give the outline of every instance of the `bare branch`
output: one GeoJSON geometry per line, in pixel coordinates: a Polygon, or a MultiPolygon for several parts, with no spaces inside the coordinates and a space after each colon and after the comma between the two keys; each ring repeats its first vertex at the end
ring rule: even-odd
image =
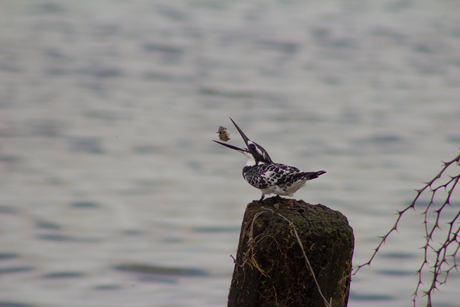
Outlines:
{"type": "Polygon", "coordinates": [[[425,226],[425,243],[422,247],[423,253],[423,260],[416,274],[419,278],[413,294],[413,305],[415,306],[421,291],[422,297],[426,297],[428,307],[432,307],[432,298],[434,291],[439,290],[438,286],[446,283],[450,273],[455,269],[459,274],[459,265],[456,259],[460,249],[460,227],[454,230],[454,227],[460,219],[460,209],[449,222],[444,222],[447,227],[441,228],[441,224],[443,220],[442,214],[448,207],[452,208],[451,199],[452,195],[460,180],[460,173],[455,176],[443,176],[449,178],[448,182],[441,183],[439,182],[448,168],[460,166],[460,153],[456,158],[447,162],[443,162],[443,167],[439,173],[431,180],[425,183],[421,189],[415,190],[417,194],[414,199],[407,207],[400,211],[397,211],[397,218],[395,224],[384,236],[380,237],[381,240],[370,259],[365,263],[358,266],[352,275],[355,275],[362,267],[370,265],[391,233],[396,231],[403,215],[410,209],[415,209],[415,204],[423,193],[431,193],[428,204],[421,214],[423,217],[423,223],[425,226]],[[422,275],[425,270],[429,270],[432,276],[431,280],[427,288],[423,290],[424,283],[422,275]],[[447,194],[443,203],[438,205],[435,201],[435,197],[440,190],[447,194]],[[436,244],[433,239],[436,232],[445,232],[445,240],[436,244]],[[435,257],[434,262],[430,262],[429,257],[433,253],[435,257]],[[450,254],[448,249],[453,250],[450,254]]]}

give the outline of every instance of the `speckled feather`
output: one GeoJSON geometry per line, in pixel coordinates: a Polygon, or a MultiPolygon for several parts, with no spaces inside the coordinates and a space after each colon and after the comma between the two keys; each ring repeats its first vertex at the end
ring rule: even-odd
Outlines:
{"type": "Polygon", "coordinates": [[[311,172],[301,172],[298,168],[278,163],[274,163],[268,164],[263,163],[253,166],[247,166],[243,168],[243,177],[249,184],[259,189],[265,189],[272,186],[276,186],[284,190],[292,185],[296,182],[302,181],[304,182],[308,180],[314,179],[325,173],[325,171],[311,172]]]}
{"type": "Polygon", "coordinates": [[[298,168],[278,163],[274,163],[265,149],[258,144],[250,140],[232,119],[230,118],[245,142],[247,148],[242,148],[216,141],[214,142],[239,152],[247,156],[248,160],[246,165],[243,169],[243,177],[248,183],[262,192],[261,201],[263,200],[265,195],[274,193],[278,195],[286,195],[292,197],[294,193],[304,185],[306,181],[316,178],[327,172],[323,170],[315,172],[301,172],[298,168]]]}

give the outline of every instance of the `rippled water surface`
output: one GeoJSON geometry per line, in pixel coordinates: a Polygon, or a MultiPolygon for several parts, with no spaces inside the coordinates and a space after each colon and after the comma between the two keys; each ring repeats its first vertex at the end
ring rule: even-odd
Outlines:
{"type": "MultiPolygon", "coordinates": [[[[105,306],[152,306],[169,307],[192,306],[225,306],[238,242],[239,230],[246,204],[261,195],[240,177],[245,157],[213,143],[219,125],[226,126],[232,135],[232,145],[244,145],[228,118],[232,117],[251,138],[264,146],[274,160],[310,171],[325,169],[327,173],[297,192],[295,196],[310,203],[321,203],[346,215],[355,233],[354,265],[367,262],[382,235],[393,226],[396,212],[409,204],[424,181],[432,179],[441,169],[441,160],[448,161],[458,155],[460,140],[460,4],[454,1],[208,1],[204,0],[160,1],[1,1],[0,12],[0,306],[105,306]]],[[[352,280],[349,306],[409,306],[418,279],[414,274],[422,262],[423,228],[420,207],[404,216],[398,234],[392,235],[370,268],[363,268],[352,280]]],[[[460,277],[455,271],[435,295],[436,306],[457,306],[460,277]]],[[[460,194],[452,195],[452,215],[459,211],[460,194]]]]}

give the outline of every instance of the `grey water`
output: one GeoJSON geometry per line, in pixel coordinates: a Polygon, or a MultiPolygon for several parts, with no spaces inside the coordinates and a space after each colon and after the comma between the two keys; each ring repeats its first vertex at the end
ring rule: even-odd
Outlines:
{"type": "MultiPolygon", "coordinates": [[[[228,128],[235,146],[244,144],[228,118],[232,117],[250,138],[262,145],[275,161],[292,165],[306,171],[327,170],[327,174],[307,184],[294,197],[343,212],[355,233],[354,266],[367,262],[382,236],[394,225],[397,210],[407,207],[421,187],[441,170],[442,162],[453,159],[460,151],[460,4],[455,1],[235,1],[201,0],[52,1],[0,1],[0,306],[135,307],[225,306],[238,242],[239,230],[246,204],[260,197],[260,192],[247,184],[240,175],[246,157],[212,142],[220,125],[228,128]]],[[[352,279],[349,306],[410,306],[418,278],[415,273],[423,261],[424,234],[422,204],[404,215],[397,233],[392,234],[370,267],[363,267],[352,279]]],[[[447,282],[433,296],[436,306],[458,306],[459,273],[452,271],[447,282]]],[[[452,208],[445,209],[448,215],[459,211],[460,194],[457,190],[451,197],[452,208]]],[[[424,274],[425,286],[431,280],[428,272],[424,274]]],[[[425,306],[425,298],[420,297],[417,306],[425,306]]]]}

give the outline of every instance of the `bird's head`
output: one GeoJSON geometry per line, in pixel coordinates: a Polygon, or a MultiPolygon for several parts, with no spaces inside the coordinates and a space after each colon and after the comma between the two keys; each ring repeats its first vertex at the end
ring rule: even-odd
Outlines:
{"type": "Polygon", "coordinates": [[[227,147],[235,150],[248,156],[249,160],[253,160],[252,164],[264,163],[269,164],[273,163],[273,162],[267,152],[263,147],[256,143],[250,140],[234,121],[230,118],[233,123],[243,139],[247,147],[248,148],[241,148],[231,145],[217,141],[213,141],[227,147]]]}

